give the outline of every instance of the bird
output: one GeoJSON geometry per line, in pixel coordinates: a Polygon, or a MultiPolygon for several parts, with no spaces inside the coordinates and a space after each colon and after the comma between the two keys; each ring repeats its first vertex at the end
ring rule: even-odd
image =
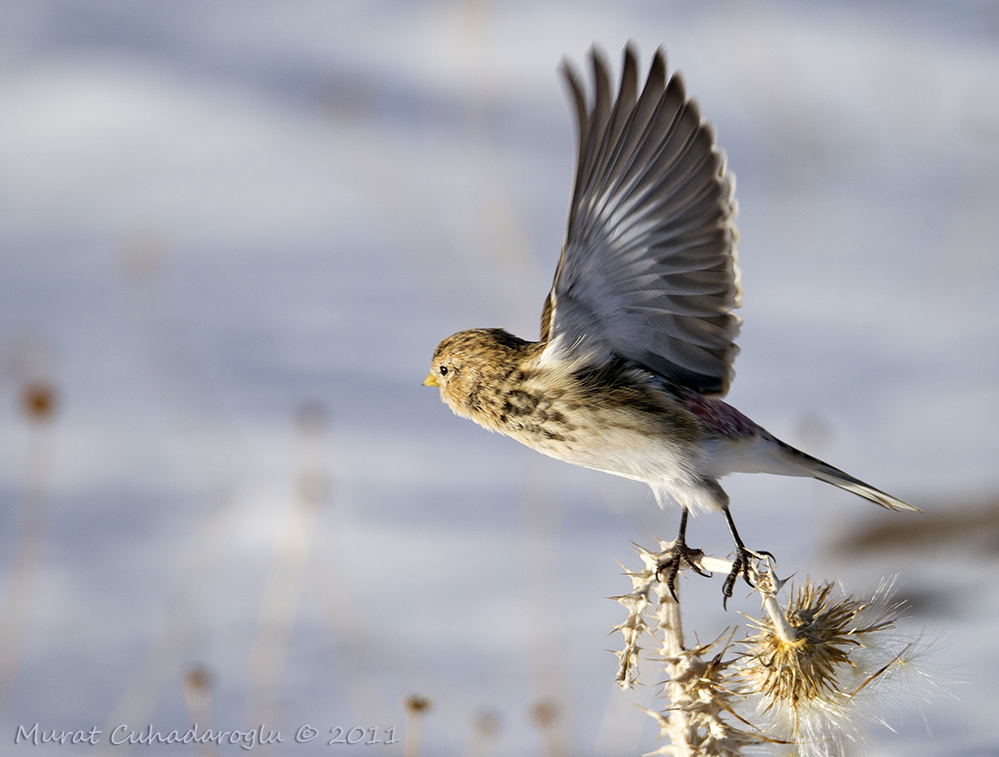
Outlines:
{"type": "Polygon", "coordinates": [[[441,399],[455,413],[553,458],[648,484],[659,506],[680,505],[681,517],[668,582],[671,594],[681,562],[697,568],[685,540],[689,513],[722,512],[735,544],[735,559],[722,591],[727,601],[740,574],[752,586],[750,562],[766,552],[748,551],[733,522],[729,497],[718,482],[730,473],[745,472],[816,478],[894,511],[919,509],[785,443],[723,400],[731,384],[741,319],[732,312],[743,301],[737,247],[735,182],[713,132],[676,71],[668,77],[665,50],[658,48],[640,90],[637,50],[628,42],[616,95],[604,54],[595,45],[590,52],[594,84],[591,102],[580,72],[565,59],[560,67],[576,113],[577,155],[565,238],[551,288],[543,304],[539,341],[527,341],[499,328],[475,328],[448,336],[436,346],[424,385],[438,387],[441,399]]]}

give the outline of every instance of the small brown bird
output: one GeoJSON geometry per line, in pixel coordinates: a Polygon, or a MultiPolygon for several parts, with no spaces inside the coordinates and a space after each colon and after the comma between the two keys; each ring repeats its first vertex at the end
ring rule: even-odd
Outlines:
{"type": "Polygon", "coordinates": [[[440,342],[424,385],[439,386],[442,400],[457,414],[557,459],[648,483],[661,507],[671,499],[683,508],[669,581],[671,590],[681,560],[690,563],[684,535],[690,510],[723,511],[736,545],[736,562],[723,590],[727,599],[740,572],[749,582],[748,563],[755,554],[746,549],[729,514],[729,498],[717,481],[732,472],[757,472],[818,478],[895,511],[916,508],[784,443],[722,400],[729,387],[741,319],[730,312],[742,302],[736,251],[734,181],[707,125],[676,74],[667,80],[664,52],[656,51],[644,88],[638,92],[637,57],[630,45],[625,49],[621,84],[615,99],[604,59],[596,49],[591,52],[596,99],[590,107],[577,71],[564,62],[562,68],[577,110],[578,156],[566,237],[552,287],[543,307],[540,342],[528,342],[497,328],[462,331],[440,342]]]}

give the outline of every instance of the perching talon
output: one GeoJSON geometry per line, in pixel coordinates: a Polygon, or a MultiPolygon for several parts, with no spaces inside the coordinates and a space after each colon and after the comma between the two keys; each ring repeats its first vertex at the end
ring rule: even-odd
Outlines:
{"type": "Polygon", "coordinates": [[[688,510],[684,508],[682,512],[679,531],[677,537],[664,552],[670,553],[670,557],[659,564],[656,570],[656,578],[661,581],[661,575],[664,569],[669,565],[669,572],[665,582],[674,601],[679,605],[679,600],[675,590],[675,581],[679,573],[681,563],[686,565],[697,574],[709,578],[711,574],[704,571],[695,562],[696,558],[703,557],[704,553],[699,549],[692,549],[687,546],[685,540],[685,534],[688,516],[688,510]]]}

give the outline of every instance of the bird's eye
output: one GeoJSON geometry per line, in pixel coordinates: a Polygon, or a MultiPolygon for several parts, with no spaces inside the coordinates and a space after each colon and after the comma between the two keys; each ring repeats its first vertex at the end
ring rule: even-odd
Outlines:
{"type": "Polygon", "coordinates": [[[441,376],[443,376],[447,375],[448,371],[448,367],[444,365],[440,365],[439,369],[441,376]]]}

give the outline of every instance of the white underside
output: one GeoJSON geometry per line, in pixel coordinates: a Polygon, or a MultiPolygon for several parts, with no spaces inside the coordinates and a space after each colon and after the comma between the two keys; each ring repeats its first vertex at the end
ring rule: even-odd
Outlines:
{"type": "Polygon", "coordinates": [[[717,484],[718,479],[735,472],[762,473],[796,476],[809,476],[810,472],[787,458],[779,445],[769,439],[757,437],[735,441],[727,440],[711,440],[695,445],[687,443],[672,443],[619,429],[604,428],[587,441],[567,447],[536,440],[530,446],[545,454],[570,463],[643,482],[650,486],[660,507],[672,501],[691,511],[719,511],[729,503],[727,497],[717,484]]]}

